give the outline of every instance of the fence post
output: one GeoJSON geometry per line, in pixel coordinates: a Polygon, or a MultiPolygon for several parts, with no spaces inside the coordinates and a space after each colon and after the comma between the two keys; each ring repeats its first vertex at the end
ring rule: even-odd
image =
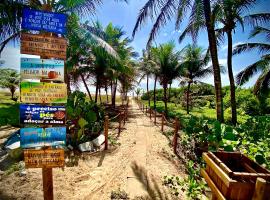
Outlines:
{"type": "Polygon", "coordinates": [[[105,143],[105,150],[109,149],[108,148],[108,123],[109,119],[108,115],[105,116],[104,129],[105,143]]]}
{"type": "Polygon", "coordinates": [[[154,123],[156,126],[156,109],[154,109],[154,123]]]}
{"type": "Polygon", "coordinates": [[[151,121],[152,115],[152,109],[150,108],[149,107],[150,119],[151,121]]]}
{"type": "Polygon", "coordinates": [[[161,121],[162,119],[161,126],[161,130],[163,133],[164,129],[164,112],[162,110],[161,117],[161,121]]]}
{"type": "Polygon", "coordinates": [[[119,116],[119,121],[118,134],[118,138],[120,136],[121,128],[122,116],[122,112],[119,116]]]}
{"type": "Polygon", "coordinates": [[[173,148],[175,155],[177,152],[176,153],[177,148],[177,144],[178,136],[179,122],[178,118],[176,116],[175,121],[175,127],[174,131],[173,144],[173,148]]]}
{"type": "Polygon", "coordinates": [[[252,200],[261,200],[265,199],[266,187],[267,183],[265,179],[261,178],[257,178],[256,180],[255,189],[252,200]]]}

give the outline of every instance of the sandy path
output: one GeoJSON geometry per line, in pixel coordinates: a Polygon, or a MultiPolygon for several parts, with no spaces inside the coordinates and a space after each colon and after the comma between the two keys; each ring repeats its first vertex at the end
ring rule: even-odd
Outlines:
{"type": "MultiPolygon", "coordinates": [[[[125,125],[125,129],[121,134],[119,141],[121,144],[117,149],[88,156],[86,155],[78,159],[77,166],[69,167],[63,169],[53,169],[54,179],[54,193],[55,199],[93,199],[101,200],[110,199],[111,192],[120,189],[126,191],[131,198],[138,196],[147,196],[156,199],[174,199],[162,184],[163,175],[179,175],[184,176],[180,169],[181,165],[174,156],[166,137],[160,133],[160,128],[154,125],[138,108],[133,100],[129,111],[130,117],[125,125]]],[[[43,199],[42,190],[41,169],[27,169],[27,176],[18,177],[18,173],[14,173],[0,180],[0,199],[43,199]]]]}

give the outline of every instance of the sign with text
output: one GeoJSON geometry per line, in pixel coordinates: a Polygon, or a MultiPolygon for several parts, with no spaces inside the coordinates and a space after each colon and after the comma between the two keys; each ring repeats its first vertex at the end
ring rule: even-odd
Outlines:
{"type": "Polygon", "coordinates": [[[39,56],[51,58],[66,59],[66,52],[67,44],[66,39],[53,36],[47,36],[39,34],[35,34],[23,33],[21,35],[21,53],[24,54],[39,55],[39,56]]]}
{"type": "Polygon", "coordinates": [[[33,105],[29,105],[21,104],[20,107],[20,123],[23,124],[34,124],[53,125],[64,125],[65,123],[66,111],[64,106],[45,106],[33,105]]]}
{"type": "Polygon", "coordinates": [[[21,128],[20,131],[20,137],[21,141],[20,143],[22,148],[30,148],[48,146],[54,146],[65,145],[66,141],[66,127],[50,127],[48,128],[21,128]]]}
{"type": "Polygon", "coordinates": [[[35,58],[21,58],[21,67],[20,74],[21,80],[26,79],[36,79],[40,80],[40,79],[44,80],[55,81],[60,81],[64,82],[64,61],[62,60],[41,59],[35,58]]]}
{"type": "Polygon", "coordinates": [[[25,8],[23,10],[22,23],[21,25],[22,29],[32,30],[43,31],[51,32],[60,34],[64,34],[66,33],[66,29],[67,15],[63,14],[50,12],[25,8]]]}
{"type": "Polygon", "coordinates": [[[52,167],[63,167],[65,162],[64,157],[64,150],[62,149],[49,149],[47,150],[24,150],[24,159],[26,168],[35,168],[52,167]]]}
{"type": "Polygon", "coordinates": [[[21,102],[26,103],[66,103],[67,101],[67,89],[66,84],[62,83],[54,83],[34,82],[21,82],[20,85],[20,98],[21,102]]]}

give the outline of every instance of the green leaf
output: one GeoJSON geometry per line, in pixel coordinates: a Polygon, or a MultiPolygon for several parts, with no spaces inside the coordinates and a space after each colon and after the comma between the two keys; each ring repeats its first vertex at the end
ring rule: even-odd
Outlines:
{"type": "Polygon", "coordinates": [[[91,122],[95,122],[97,120],[96,113],[94,111],[90,110],[88,110],[86,116],[87,121],[90,123],[91,122]]]}
{"type": "Polygon", "coordinates": [[[261,154],[256,154],[255,157],[256,163],[257,161],[260,165],[261,164],[265,163],[265,159],[263,155],[261,154]]]}
{"type": "Polygon", "coordinates": [[[228,145],[224,147],[224,150],[227,151],[232,152],[233,150],[233,146],[232,145],[228,145]]]}
{"type": "Polygon", "coordinates": [[[84,118],[80,118],[78,122],[79,126],[82,128],[84,128],[88,123],[84,118]]]}

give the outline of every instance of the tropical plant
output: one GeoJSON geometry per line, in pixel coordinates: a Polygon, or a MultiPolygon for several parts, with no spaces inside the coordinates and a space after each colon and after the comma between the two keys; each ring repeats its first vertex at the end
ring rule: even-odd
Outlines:
{"type": "Polygon", "coordinates": [[[207,29],[208,38],[213,68],[215,90],[216,96],[216,110],[217,118],[220,122],[224,120],[223,111],[223,105],[221,83],[220,69],[219,64],[217,50],[217,41],[215,33],[215,27],[213,9],[210,0],[199,1],[191,0],[184,1],[178,0],[169,0],[165,2],[161,0],[148,0],[140,12],[137,21],[133,30],[133,38],[142,24],[146,21],[147,17],[150,17],[152,20],[157,14],[157,17],[150,34],[147,44],[148,48],[151,44],[151,43],[155,38],[159,29],[172,19],[176,13],[176,29],[178,29],[180,25],[187,13],[188,9],[192,9],[191,10],[190,22],[192,18],[198,16],[198,12],[200,14],[200,18],[195,18],[198,20],[198,24],[201,25],[201,21],[203,21],[207,29]]]}
{"type": "MultiPolygon", "coordinates": [[[[248,66],[240,72],[237,75],[236,79],[238,84],[242,85],[249,81],[251,77],[260,72],[260,75],[256,82],[254,86],[254,94],[258,95],[261,94],[269,92],[270,87],[270,44],[266,42],[265,43],[261,42],[253,42],[255,43],[251,43],[241,44],[236,46],[233,51],[233,55],[239,54],[253,50],[257,50],[261,53],[263,54],[259,60],[252,64],[248,66]]],[[[266,39],[270,40],[270,29],[264,27],[258,26],[256,26],[250,35],[250,39],[258,35],[266,35],[266,39]]]]}
{"type": "Polygon", "coordinates": [[[181,51],[182,53],[182,63],[181,61],[180,65],[182,68],[180,76],[181,80],[181,82],[186,83],[187,83],[187,91],[186,96],[187,94],[186,100],[187,98],[186,105],[186,109],[188,114],[189,114],[189,110],[190,88],[191,84],[195,82],[195,83],[200,79],[205,77],[213,73],[213,71],[212,66],[209,67],[207,66],[210,60],[209,50],[204,54],[203,55],[203,50],[202,48],[195,45],[188,45],[181,51]]]}
{"type": "Polygon", "coordinates": [[[5,69],[0,69],[0,86],[1,88],[5,88],[9,89],[9,90],[11,94],[11,98],[12,100],[16,100],[18,99],[14,97],[15,92],[19,85],[20,80],[19,79],[19,75],[17,71],[18,70],[7,68],[5,69]]]}
{"type": "Polygon", "coordinates": [[[162,85],[164,92],[163,99],[165,106],[165,115],[167,116],[168,113],[167,104],[168,97],[167,92],[168,84],[171,82],[180,75],[181,68],[180,68],[179,64],[180,52],[176,51],[175,50],[175,45],[172,41],[168,43],[162,44],[157,47],[151,49],[152,53],[153,59],[155,62],[159,67],[159,73],[158,71],[160,84],[162,85]]]}

